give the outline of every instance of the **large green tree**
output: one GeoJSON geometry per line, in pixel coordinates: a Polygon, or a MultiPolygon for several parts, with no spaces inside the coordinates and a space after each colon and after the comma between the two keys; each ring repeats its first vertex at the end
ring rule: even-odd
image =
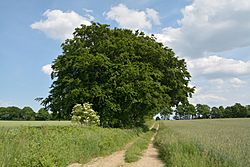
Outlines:
{"type": "Polygon", "coordinates": [[[250,118],[250,105],[246,105],[247,115],[248,118],[250,118]]]}
{"type": "Polygon", "coordinates": [[[240,118],[247,117],[247,107],[242,106],[240,103],[235,103],[235,105],[226,107],[225,112],[225,117],[228,118],[240,118]]]}
{"type": "Polygon", "coordinates": [[[0,110],[0,119],[3,120],[22,120],[22,110],[20,108],[13,106],[9,106],[11,107],[1,107],[0,110]]]}
{"type": "Polygon", "coordinates": [[[35,113],[31,107],[26,106],[26,107],[23,108],[21,112],[22,112],[22,119],[25,120],[34,120],[35,118],[35,113]]]}
{"type": "Polygon", "coordinates": [[[194,105],[192,104],[188,104],[189,103],[185,104],[182,104],[178,105],[176,109],[176,113],[179,117],[181,119],[191,119],[195,117],[196,115],[196,110],[194,105]]]}
{"type": "Polygon", "coordinates": [[[196,111],[198,115],[198,117],[207,118],[209,118],[211,115],[210,111],[210,107],[208,105],[204,104],[197,104],[196,107],[196,111]]]}
{"type": "Polygon", "coordinates": [[[222,117],[222,113],[220,109],[216,107],[212,107],[211,110],[211,118],[221,118],[222,117]]]}
{"type": "Polygon", "coordinates": [[[50,120],[51,118],[51,116],[48,111],[44,108],[40,108],[36,114],[36,120],[50,120]]]}
{"type": "Polygon", "coordinates": [[[102,25],[94,22],[91,26],[87,26],[83,25],[75,30],[73,39],[67,39],[62,45],[63,53],[55,59],[52,66],[53,70],[52,75],[53,83],[48,97],[41,102],[56,115],[59,119],[70,119],[72,109],[75,104],[88,102],[93,104],[93,109],[98,112],[100,119],[100,124],[105,127],[130,127],[142,125],[145,116],[152,115],[160,111],[165,107],[169,107],[188,102],[188,98],[193,93],[194,88],[189,87],[190,75],[186,67],[185,59],[179,59],[170,48],[164,46],[160,43],[156,42],[153,36],[149,37],[138,31],[133,31],[126,29],[111,28],[107,25],[102,25]]]}

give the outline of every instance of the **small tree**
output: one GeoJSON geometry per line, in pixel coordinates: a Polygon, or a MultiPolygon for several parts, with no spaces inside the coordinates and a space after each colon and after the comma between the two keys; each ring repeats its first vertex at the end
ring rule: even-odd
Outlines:
{"type": "Polygon", "coordinates": [[[99,117],[96,112],[92,109],[92,104],[86,103],[82,104],[77,104],[73,107],[72,112],[72,122],[81,123],[79,124],[86,125],[100,125],[100,121],[99,117]]]}

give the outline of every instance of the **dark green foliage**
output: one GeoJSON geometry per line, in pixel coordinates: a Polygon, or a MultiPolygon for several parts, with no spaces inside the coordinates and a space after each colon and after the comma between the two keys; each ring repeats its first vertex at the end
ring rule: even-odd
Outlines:
{"type": "Polygon", "coordinates": [[[35,118],[35,113],[31,107],[25,107],[22,109],[19,108],[14,106],[10,106],[12,107],[0,107],[0,120],[34,120],[35,118]]]}
{"type": "Polygon", "coordinates": [[[247,112],[247,116],[246,117],[250,118],[250,105],[247,105],[246,108],[247,112]]]}
{"type": "Polygon", "coordinates": [[[94,23],[90,26],[81,25],[81,28],[76,28],[73,39],[66,40],[62,45],[63,53],[55,59],[52,67],[53,69],[52,77],[53,81],[49,96],[42,101],[45,106],[52,111],[55,116],[60,119],[70,119],[72,108],[75,104],[88,102],[93,104],[93,108],[100,116],[101,125],[104,127],[130,127],[139,126],[143,124],[145,116],[150,116],[167,106],[174,106],[181,102],[187,104],[189,98],[195,89],[188,86],[191,76],[187,70],[185,60],[177,58],[172,50],[155,41],[155,38],[146,36],[138,31],[134,33],[130,30],[124,29],[110,29],[108,25],[103,25],[94,23]]]}
{"type": "Polygon", "coordinates": [[[36,120],[50,120],[51,119],[51,115],[49,113],[45,108],[40,108],[42,109],[39,109],[38,113],[36,115],[36,120]]]}
{"type": "Polygon", "coordinates": [[[49,113],[45,108],[41,108],[38,112],[39,113],[35,113],[31,107],[25,107],[22,109],[19,108],[14,106],[10,106],[12,107],[0,107],[0,120],[11,120],[22,121],[39,120],[49,120],[51,119],[51,115],[49,113]]]}
{"type": "Polygon", "coordinates": [[[158,115],[156,118],[156,121],[162,120],[161,119],[158,115]]]}
{"type": "Polygon", "coordinates": [[[213,108],[208,112],[210,112],[211,118],[244,118],[249,117],[249,106],[244,106],[239,103],[236,103],[232,106],[228,106],[225,108],[222,106],[218,107],[220,108],[215,107],[211,107],[213,108]]]}
{"type": "Polygon", "coordinates": [[[196,110],[194,105],[190,104],[186,103],[188,104],[181,104],[177,106],[176,111],[177,117],[180,119],[188,119],[195,118],[196,116],[196,110]]]}
{"type": "Polygon", "coordinates": [[[208,105],[204,104],[197,104],[196,106],[196,110],[198,115],[198,119],[200,117],[205,118],[209,118],[210,114],[210,107],[208,105]]]}
{"type": "Polygon", "coordinates": [[[161,116],[163,120],[168,120],[170,116],[173,112],[173,109],[170,107],[167,107],[163,108],[160,112],[161,116]]]}
{"type": "Polygon", "coordinates": [[[35,120],[35,115],[36,115],[32,108],[30,107],[24,107],[22,110],[22,119],[25,120],[35,120]]]}
{"type": "Polygon", "coordinates": [[[220,109],[216,107],[212,107],[211,110],[211,118],[221,118],[222,117],[222,113],[220,109]]]}
{"type": "Polygon", "coordinates": [[[192,116],[192,118],[200,119],[207,118],[213,118],[211,119],[218,118],[245,118],[250,117],[250,109],[249,105],[244,106],[239,103],[236,103],[232,106],[228,106],[225,108],[222,106],[218,107],[214,107],[210,108],[208,105],[204,104],[197,104],[195,108],[192,104],[178,105],[176,111],[177,116],[174,118],[179,119],[186,119],[183,117],[188,117],[192,116]]]}
{"type": "Polygon", "coordinates": [[[225,113],[224,115],[226,115],[223,117],[228,118],[240,118],[247,117],[247,108],[238,103],[237,102],[234,106],[226,107],[225,109],[225,113]]]}
{"type": "Polygon", "coordinates": [[[21,109],[17,107],[12,106],[10,107],[0,107],[0,116],[1,120],[21,120],[22,118],[22,111],[21,109]]]}

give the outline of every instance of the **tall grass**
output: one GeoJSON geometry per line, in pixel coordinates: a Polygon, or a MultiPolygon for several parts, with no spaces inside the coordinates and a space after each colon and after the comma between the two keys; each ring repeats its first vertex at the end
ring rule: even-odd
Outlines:
{"type": "Polygon", "coordinates": [[[161,157],[169,167],[173,166],[180,167],[184,166],[189,167],[246,167],[250,166],[250,119],[226,119],[224,120],[205,120],[183,121],[166,121],[161,123],[161,127],[157,136],[156,137],[156,144],[159,148],[161,157]]]}
{"type": "Polygon", "coordinates": [[[137,131],[135,130],[107,129],[95,127],[83,127],[61,126],[60,127],[54,126],[44,126],[37,128],[32,127],[10,128],[0,128],[0,166],[5,167],[36,166],[66,166],[72,163],[78,162],[79,163],[85,163],[94,157],[106,155],[122,148],[127,143],[137,135],[137,131]]]}
{"type": "Polygon", "coordinates": [[[145,133],[141,134],[130,147],[126,150],[125,155],[125,162],[127,162],[129,163],[138,161],[141,157],[144,151],[147,149],[150,142],[153,136],[156,131],[156,127],[157,128],[159,124],[154,121],[150,121],[146,126],[150,126],[150,131],[148,131],[145,133]]]}
{"type": "Polygon", "coordinates": [[[37,126],[35,127],[42,126],[67,126],[72,125],[71,121],[0,121],[0,127],[10,128],[24,126],[37,126]]]}

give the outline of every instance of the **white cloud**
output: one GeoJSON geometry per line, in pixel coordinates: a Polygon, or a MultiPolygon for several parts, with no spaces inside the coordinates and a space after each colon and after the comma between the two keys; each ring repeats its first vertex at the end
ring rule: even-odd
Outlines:
{"type": "Polygon", "coordinates": [[[117,6],[114,6],[106,13],[107,19],[113,20],[117,22],[118,23],[120,27],[132,29],[137,30],[135,29],[144,30],[150,30],[152,27],[152,25],[156,25],[160,24],[158,13],[156,10],[147,8],[146,11],[142,11],[131,9],[129,9],[126,5],[122,4],[118,4],[117,6]]]}
{"type": "Polygon", "coordinates": [[[250,97],[248,93],[249,87],[247,83],[249,82],[248,76],[244,81],[242,78],[233,77],[231,78],[224,78],[206,79],[202,79],[196,80],[196,84],[195,84],[198,89],[190,100],[191,103],[196,104],[200,103],[207,104],[211,106],[221,106],[219,105],[227,106],[235,104],[236,102],[240,102],[244,105],[249,104],[249,100],[248,100],[250,97]]]}
{"type": "Polygon", "coordinates": [[[85,17],[87,17],[89,21],[94,21],[95,19],[95,17],[89,14],[85,14],[85,17]]]}
{"type": "Polygon", "coordinates": [[[187,60],[188,69],[190,70],[193,75],[221,75],[219,76],[225,75],[232,76],[245,75],[249,75],[250,73],[250,61],[246,61],[231,59],[229,59],[217,56],[210,56],[208,57],[199,58],[197,59],[187,60]]]}
{"type": "Polygon", "coordinates": [[[85,8],[83,8],[84,12],[89,13],[93,13],[93,10],[85,8]]]}
{"type": "Polygon", "coordinates": [[[178,21],[179,28],[167,27],[163,29],[162,33],[156,35],[160,41],[171,47],[179,54],[183,56],[194,57],[204,56],[208,53],[214,52],[218,52],[235,49],[236,48],[250,46],[250,22],[249,18],[250,14],[250,1],[248,0],[203,0],[194,0],[192,4],[186,7],[182,10],[183,18],[178,21]]]}
{"type": "Polygon", "coordinates": [[[190,99],[190,102],[193,104],[209,104],[218,103],[222,103],[222,102],[227,100],[227,99],[221,96],[220,96],[213,94],[198,94],[200,95],[195,95],[194,97],[190,99]]]}
{"type": "Polygon", "coordinates": [[[210,85],[216,89],[227,89],[231,90],[235,88],[239,88],[245,85],[246,83],[246,81],[244,81],[236,77],[232,77],[234,78],[226,78],[220,79],[222,78],[210,79],[209,81],[210,85]]]}
{"type": "Polygon", "coordinates": [[[229,81],[232,86],[236,88],[238,88],[246,84],[246,82],[238,78],[231,78],[233,79],[229,79],[231,80],[229,81]]]}
{"type": "Polygon", "coordinates": [[[224,84],[224,80],[222,79],[216,78],[218,79],[212,79],[208,81],[212,84],[219,85],[223,85],[224,84]]]}
{"type": "Polygon", "coordinates": [[[185,57],[187,62],[187,67],[193,77],[192,81],[197,89],[190,101],[195,104],[200,103],[208,104],[211,106],[226,105],[232,105],[236,102],[239,102],[243,104],[249,103],[250,94],[246,93],[250,90],[249,84],[250,67],[249,52],[239,52],[240,49],[250,47],[250,18],[250,0],[193,0],[191,4],[182,9],[183,17],[177,21],[178,25],[177,27],[164,27],[160,33],[155,35],[158,41],[162,42],[167,46],[172,48],[179,57],[185,57]],[[227,51],[227,58],[223,57],[227,51]]]}
{"type": "Polygon", "coordinates": [[[89,25],[91,24],[90,20],[94,18],[89,16],[92,16],[88,14],[88,18],[82,16],[73,11],[68,12],[64,12],[60,10],[48,10],[42,14],[44,15],[43,16],[47,17],[45,20],[41,20],[32,24],[31,27],[33,29],[37,29],[43,32],[49,37],[53,39],[55,39],[64,40],[68,38],[72,38],[72,34],[75,28],[81,25],[82,24],[89,25]]]}
{"type": "Polygon", "coordinates": [[[51,64],[46,64],[48,65],[44,65],[41,70],[42,72],[48,75],[50,75],[51,74],[53,70],[51,66],[51,64]]]}
{"type": "Polygon", "coordinates": [[[224,84],[225,84],[225,81],[224,80],[220,78],[215,78],[217,79],[211,79],[207,82],[211,83],[209,84],[212,85],[218,89],[222,89],[224,84]]]}
{"type": "Polygon", "coordinates": [[[153,23],[157,25],[161,24],[160,23],[160,20],[158,14],[158,12],[157,11],[153,9],[147,8],[146,11],[147,17],[151,20],[152,20],[153,23]]]}

